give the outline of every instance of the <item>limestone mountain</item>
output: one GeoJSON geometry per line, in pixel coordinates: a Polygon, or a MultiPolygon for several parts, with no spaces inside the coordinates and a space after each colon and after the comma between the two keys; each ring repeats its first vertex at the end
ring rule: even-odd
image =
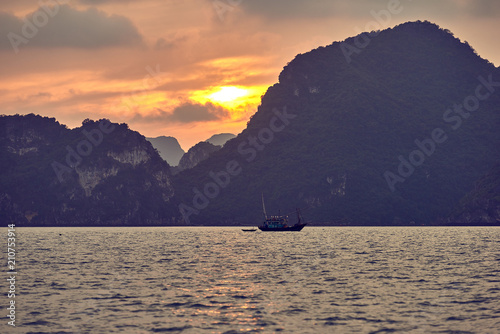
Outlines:
{"type": "Polygon", "coordinates": [[[0,116],[0,221],[36,226],[89,225],[257,224],[262,220],[261,195],[265,196],[268,214],[289,213],[300,207],[306,219],[318,223],[363,224],[431,224],[437,221],[449,223],[450,213],[459,224],[497,223],[498,210],[497,164],[500,154],[500,69],[478,55],[467,42],[462,42],[449,31],[429,22],[408,22],[387,30],[361,34],[296,56],[279,74],[279,82],[268,88],[256,113],[251,117],[245,130],[220,148],[206,142],[193,147],[186,157],[186,169],[173,177],[169,165],[147,139],[124,124],[85,120],[79,128],[69,129],[52,118],[31,115],[0,116]]]}
{"type": "Polygon", "coordinates": [[[176,138],[168,136],[162,136],[154,138],[145,138],[152,144],[155,149],[157,149],[161,157],[166,161],[167,161],[170,166],[177,166],[180,160],[185,153],[176,138]]]}
{"type": "Polygon", "coordinates": [[[0,178],[0,220],[16,222],[20,226],[32,225],[36,226],[55,225],[73,226],[92,225],[152,225],[172,223],[175,207],[172,202],[174,194],[169,166],[146,139],[138,133],[130,130],[126,124],[113,124],[106,120],[97,121],[85,120],[80,128],[69,129],[52,118],[31,115],[24,116],[0,116],[0,168],[2,172],[0,178]]]}
{"type": "Polygon", "coordinates": [[[236,137],[234,134],[228,133],[222,133],[220,134],[216,134],[212,136],[208,139],[205,141],[217,146],[223,146],[227,141],[236,137]]]}
{"type": "Polygon", "coordinates": [[[446,224],[475,225],[500,225],[500,163],[497,163],[493,168],[474,184],[474,189],[463,198],[457,208],[447,220],[446,224]]]}
{"type": "Polygon", "coordinates": [[[347,224],[427,224],[448,215],[479,178],[491,168],[500,155],[500,70],[477,54],[468,43],[462,42],[449,31],[429,22],[408,22],[387,30],[361,34],[296,56],[281,72],[278,82],[267,90],[258,109],[243,132],[194,168],[182,172],[175,178],[175,186],[180,204],[179,209],[186,220],[196,224],[257,223],[262,220],[261,193],[265,195],[268,212],[290,212],[299,206],[307,218],[317,223],[332,222],[347,224]]]}
{"type": "Polygon", "coordinates": [[[201,162],[205,160],[213,153],[221,149],[221,146],[217,146],[207,141],[208,142],[201,142],[197,144],[191,148],[184,154],[179,163],[177,171],[180,171],[192,168],[199,164],[201,162]]]}

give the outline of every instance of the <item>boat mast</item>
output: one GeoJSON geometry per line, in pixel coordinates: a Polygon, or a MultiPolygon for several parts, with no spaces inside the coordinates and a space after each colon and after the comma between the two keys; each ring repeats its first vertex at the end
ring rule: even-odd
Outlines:
{"type": "Polygon", "coordinates": [[[262,194],[262,200],[263,212],[266,220],[268,219],[267,216],[267,215],[265,207],[263,193],[262,194]]]}

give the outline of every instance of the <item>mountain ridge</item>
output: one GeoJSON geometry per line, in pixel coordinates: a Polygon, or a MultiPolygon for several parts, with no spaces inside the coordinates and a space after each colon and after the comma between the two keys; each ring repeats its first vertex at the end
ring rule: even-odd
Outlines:
{"type": "Polygon", "coordinates": [[[252,116],[246,129],[222,149],[191,170],[181,173],[177,182],[186,182],[188,191],[180,194],[185,216],[192,222],[199,223],[229,221],[252,223],[259,220],[260,193],[265,192],[272,208],[291,211],[297,206],[310,208],[313,221],[346,221],[356,224],[373,224],[410,223],[427,224],[450,213],[453,206],[493,161],[488,155],[497,156],[499,139],[492,126],[498,123],[498,93],[481,102],[481,110],[488,111],[463,119],[459,131],[449,131],[450,123],[443,120],[444,112],[473,95],[480,82],[479,78],[499,82],[500,74],[491,63],[479,57],[472,48],[431,22],[410,22],[379,32],[363,50],[347,62],[341,48],[343,42],[354,42],[355,37],[296,56],[279,74],[279,82],[269,87],[256,114],[252,116]],[[415,140],[424,141],[438,128],[446,129],[448,139],[393,193],[388,185],[383,173],[397,171],[400,156],[407,157],[416,149],[415,140]],[[224,163],[239,162],[242,173],[231,179],[229,184],[205,196],[207,200],[197,203],[204,193],[203,187],[213,184],[208,172],[225,171],[224,163]],[[286,107],[289,114],[298,116],[282,131],[268,132],[276,110],[281,111],[286,107]],[[238,152],[239,146],[254,141],[255,158],[248,165],[238,152]],[[467,144],[469,140],[481,146],[478,154],[467,144]],[[472,162],[466,159],[475,154],[480,158],[472,162]],[[453,184],[452,178],[461,179],[461,184],[453,184]]]}
{"type": "Polygon", "coordinates": [[[3,170],[0,180],[0,218],[4,221],[15,221],[21,226],[77,226],[158,225],[173,224],[176,220],[171,213],[175,212],[174,193],[169,166],[147,140],[137,132],[130,130],[126,124],[112,123],[105,119],[98,121],[84,120],[82,126],[71,130],[54,119],[31,114],[24,116],[0,116],[0,164],[3,170]]]}
{"type": "Polygon", "coordinates": [[[236,135],[229,133],[221,133],[219,134],[215,134],[205,141],[211,143],[212,145],[219,146],[224,146],[227,141],[236,137],[236,135]]]}
{"type": "Polygon", "coordinates": [[[179,163],[182,156],[186,153],[181,147],[178,141],[175,137],[167,136],[160,136],[153,138],[149,137],[145,138],[150,142],[151,142],[154,148],[157,149],[160,155],[164,160],[168,162],[170,166],[177,166],[179,163]]]}
{"type": "Polygon", "coordinates": [[[300,206],[306,219],[318,224],[367,225],[408,225],[451,224],[446,219],[454,212],[460,212],[457,223],[472,221],[464,210],[478,210],[466,201],[460,206],[460,200],[465,196],[482,205],[481,217],[491,222],[484,214],[484,203],[497,203],[481,197],[484,192],[495,195],[496,188],[469,194],[476,181],[482,186],[498,174],[487,174],[500,157],[500,70],[481,57],[468,45],[435,24],[417,21],[404,24],[369,35],[360,35],[297,55],[280,73],[278,82],[268,88],[257,111],[240,134],[193,167],[173,176],[170,167],[145,137],[122,124],[111,123],[107,120],[84,120],[81,127],[71,130],[54,119],[33,115],[0,116],[0,218],[4,221],[16,221],[25,226],[126,225],[219,225],[258,224],[261,220],[261,195],[265,196],[268,213],[291,212],[300,206]],[[355,46],[358,36],[369,36],[371,42],[347,58],[342,42],[355,46]]]}
{"type": "Polygon", "coordinates": [[[180,161],[178,167],[178,172],[183,170],[190,169],[194,167],[204,160],[205,160],[213,153],[222,148],[221,146],[217,146],[207,141],[203,141],[190,148],[183,156],[180,161]]]}

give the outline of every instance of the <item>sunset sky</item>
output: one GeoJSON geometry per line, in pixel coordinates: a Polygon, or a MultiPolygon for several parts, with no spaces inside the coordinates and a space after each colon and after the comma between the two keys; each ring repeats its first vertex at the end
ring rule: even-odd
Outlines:
{"type": "Polygon", "coordinates": [[[79,126],[84,119],[109,118],[112,122],[128,123],[130,128],[150,137],[165,135],[177,137],[184,150],[216,133],[229,132],[236,134],[243,130],[250,116],[254,113],[267,87],[277,82],[280,71],[297,54],[376,28],[384,29],[407,21],[428,20],[450,30],[463,41],[467,41],[483,57],[500,66],[500,0],[490,0],[253,0],[2,0],[0,10],[0,114],[32,113],[53,117],[71,128],[79,126]]]}

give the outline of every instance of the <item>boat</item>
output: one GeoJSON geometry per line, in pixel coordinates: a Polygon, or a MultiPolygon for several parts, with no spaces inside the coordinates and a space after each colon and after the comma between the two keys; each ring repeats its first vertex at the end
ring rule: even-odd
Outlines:
{"type": "Polygon", "coordinates": [[[254,232],[258,230],[254,228],[249,228],[251,229],[242,229],[242,231],[247,232],[254,232]]]}
{"type": "Polygon", "coordinates": [[[284,215],[272,216],[268,217],[265,208],[263,196],[262,197],[262,201],[265,220],[263,224],[257,227],[262,231],[301,231],[308,223],[302,223],[302,221],[299,208],[297,210],[297,216],[298,222],[293,225],[289,225],[288,219],[288,215],[284,215]]]}
{"type": "Polygon", "coordinates": [[[262,226],[257,227],[262,231],[300,231],[308,224],[299,222],[293,225],[288,225],[288,216],[273,216],[273,217],[266,219],[262,226]]]}

